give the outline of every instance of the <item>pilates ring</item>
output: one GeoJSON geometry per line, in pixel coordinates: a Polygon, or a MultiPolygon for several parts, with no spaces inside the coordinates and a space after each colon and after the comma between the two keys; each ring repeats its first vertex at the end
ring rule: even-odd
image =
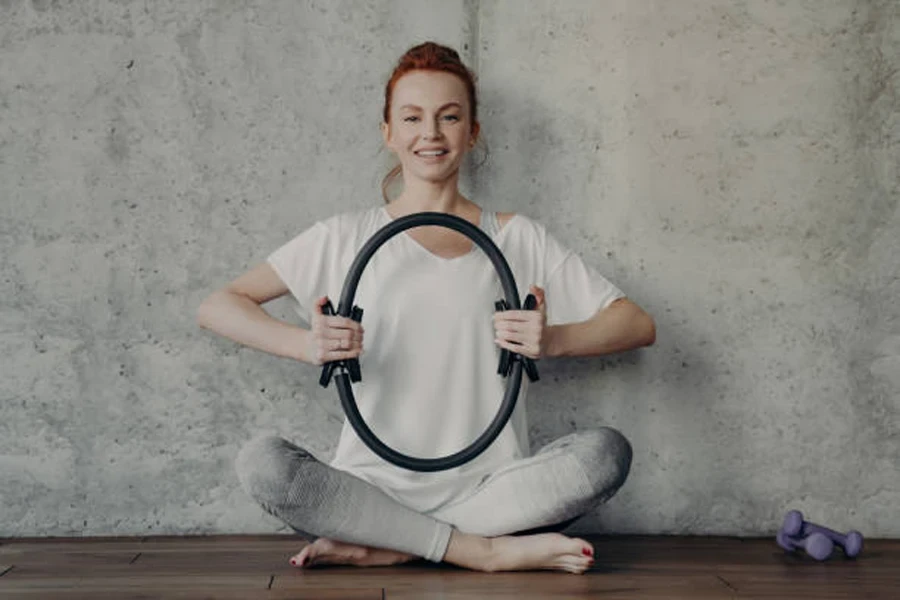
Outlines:
{"type": "MultiPolygon", "coordinates": [[[[496,415],[483,433],[468,446],[452,454],[436,458],[421,458],[402,454],[382,442],[367,425],[360,413],[353,394],[351,382],[362,381],[358,359],[332,361],[324,364],[319,383],[325,388],[334,376],[343,409],[349,422],[363,442],[377,455],[399,467],[422,472],[434,472],[454,468],[472,460],[484,451],[495,440],[507,423],[516,405],[521,385],[521,376],[524,369],[532,382],[539,379],[536,367],[530,358],[502,349],[497,374],[509,378],[504,398],[496,415]]],[[[504,256],[487,234],[464,219],[444,213],[422,212],[395,219],[376,232],[359,251],[345,278],[337,313],[329,300],[323,308],[323,314],[347,317],[360,323],[364,310],[353,304],[359,280],[370,259],[383,244],[396,235],[408,229],[421,226],[442,226],[466,235],[483,250],[494,265],[506,298],[495,302],[495,310],[518,310],[520,306],[518,291],[513,275],[504,256]]],[[[536,307],[536,298],[530,293],[526,298],[524,309],[530,310],[536,307]]]]}

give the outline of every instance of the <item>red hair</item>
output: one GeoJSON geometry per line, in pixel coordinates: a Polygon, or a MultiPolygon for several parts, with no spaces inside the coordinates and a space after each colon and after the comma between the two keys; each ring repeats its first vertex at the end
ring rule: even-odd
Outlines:
{"type": "MultiPolygon", "coordinates": [[[[470,115],[473,131],[476,126],[477,120],[477,98],[475,76],[463,63],[458,54],[454,49],[432,42],[425,42],[409,49],[399,60],[385,88],[385,99],[383,111],[383,117],[384,123],[390,124],[390,114],[393,91],[397,81],[402,77],[410,72],[418,70],[445,72],[455,75],[460,78],[466,87],[470,109],[470,115]]],[[[398,164],[385,177],[382,183],[383,198],[388,202],[387,189],[391,183],[401,172],[401,168],[398,164]]]]}

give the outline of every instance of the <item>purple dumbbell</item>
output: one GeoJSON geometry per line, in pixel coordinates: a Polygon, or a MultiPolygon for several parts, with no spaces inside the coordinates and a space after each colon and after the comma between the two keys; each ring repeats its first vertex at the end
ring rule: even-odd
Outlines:
{"type": "Polygon", "coordinates": [[[806,553],[816,560],[822,561],[828,558],[831,554],[833,550],[834,544],[826,535],[819,533],[813,533],[804,538],[794,538],[787,536],[783,530],[779,530],[776,536],[776,540],[779,546],[787,551],[792,552],[800,548],[805,549],[806,553]]]}
{"type": "Polygon", "coordinates": [[[851,530],[844,534],[839,533],[825,527],[804,520],[800,511],[790,510],[785,516],[781,530],[789,537],[804,537],[813,533],[819,533],[825,535],[834,543],[841,547],[846,557],[854,558],[860,554],[863,546],[863,536],[859,531],[851,530]]]}

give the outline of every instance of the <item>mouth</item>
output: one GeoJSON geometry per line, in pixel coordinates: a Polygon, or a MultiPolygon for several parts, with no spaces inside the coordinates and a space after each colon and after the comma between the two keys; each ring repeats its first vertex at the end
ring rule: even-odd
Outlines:
{"type": "Polygon", "coordinates": [[[428,150],[421,150],[415,151],[415,154],[420,157],[431,158],[444,156],[450,152],[446,149],[430,149],[428,150]]]}

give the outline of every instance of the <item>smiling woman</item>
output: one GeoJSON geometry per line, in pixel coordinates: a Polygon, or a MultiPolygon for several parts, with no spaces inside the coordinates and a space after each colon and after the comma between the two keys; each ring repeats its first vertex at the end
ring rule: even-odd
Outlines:
{"type": "MultiPolygon", "coordinates": [[[[315,365],[356,358],[367,374],[355,393],[362,418],[392,449],[419,457],[445,456],[469,445],[491,421],[504,386],[495,369],[502,349],[535,359],[547,356],[595,356],[653,344],[655,337],[654,321],[619,289],[525,214],[488,212],[458,191],[459,170],[480,132],[474,77],[453,49],[429,42],[410,49],[400,60],[386,87],[382,129],[385,146],[398,157],[399,166],[386,177],[383,193],[395,176],[402,175],[403,191],[386,205],[334,216],[318,222],[275,250],[264,262],[209,296],[198,311],[200,325],[248,346],[315,365]],[[360,282],[355,298],[366,310],[362,322],[322,313],[329,297],[337,298],[353,258],[374,234],[396,219],[423,212],[437,212],[461,218],[488,235],[510,264],[521,298],[532,293],[538,301],[534,309],[489,312],[499,295],[497,277],[490,260],[463,235],[443,227],[416,227],[380,249],[366,268],[373,275],[360,282]],[[284,294],[292,294],[309,329],[272,318],[261,305],[284,294]]],[[[291,560],[298,567],[322,564],[384,565],[420,558],[486,571],[552,569],[582,574],[592,563],[593,547],[586,541],[557,532],[614,495],[628,477],[633,450],[623,434],[607,426],[583,430],[558,439],[532,455],[524,406],[525,385],[511,418],[489,448],[466,464],[445,471],[424,473],[398,468],[372,452],[345,421],[334,459],[328,465],[292,442],[276,437],[258,437],[245,445],[235,462],[242,485],[261,507],[313,541],[291,560]]]]}
{"type": "MultiPolygon", "coordinates": [[[[456,125],[452,128],[457,134],[468,133],[468,149],[474,148],[480,129],[477,118],[478,109],[477,94],[474,75],[461,61],[455,50],[433,43],[425,43],[409,50],[400,60],[385,87],[382,130],[386,144],[390,148],[391,124],[399,119],[401,123],[418,126],[403,128],[409,136],[417,131],[421,132],[422,123],[436,131],[445,123],[456,125]],[[432,114],[423,114],[427,107],[416,103],[417,101],[427,105],[429,100],[434,102],[434,96],[417,98],[413,95],[422,90],[421,82],[399,84],[408,75],[415,78],[432,77],[443,81],[437,82],[445,93],[449,90],[454,93],[441,97],[447,102],[432,109],[432,114]],[[395,102],[396,95],[402,96],[395,102]],[[434,121],[441,118],[443,123],[434,121]]],[[[384,201],[389,202],[387,190],[393,180],[404,171],[404,165],[401,158],[401,164],[389,172],[382,184],[384,201]]],[[[449,149],[437,146],[430,149],[424,148],[419,151],[448,153],[449,149]]]]}

